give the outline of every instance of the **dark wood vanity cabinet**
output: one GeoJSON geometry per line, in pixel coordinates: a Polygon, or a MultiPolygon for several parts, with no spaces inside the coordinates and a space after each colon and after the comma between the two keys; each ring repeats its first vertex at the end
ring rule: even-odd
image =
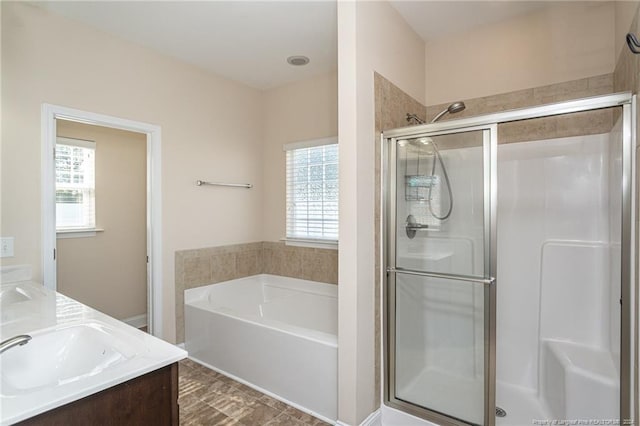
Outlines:
{"type": "Polygon", "coordinates": [[[178,363],[167,366],[102,391],[22,421],[17,425],[78,426],[109,425],[152,426],[179,426],[178,393],[178,363]]]}

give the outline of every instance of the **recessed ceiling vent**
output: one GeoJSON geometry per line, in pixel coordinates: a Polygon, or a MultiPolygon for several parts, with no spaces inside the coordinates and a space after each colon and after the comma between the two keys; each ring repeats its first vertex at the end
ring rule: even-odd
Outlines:
{"type": "Polygon", "coordinates": [[[294,55],[296,56],[291,56],[287,58],[287,62],[291,65],[296,66],[302,66],[306,65],[311,61],[308,57],[300,55],[294,55]]]}

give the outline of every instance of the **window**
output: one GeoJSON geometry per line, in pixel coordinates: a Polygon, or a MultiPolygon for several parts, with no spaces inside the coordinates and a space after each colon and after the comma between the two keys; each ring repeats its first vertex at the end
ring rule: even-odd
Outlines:
{"type": "Polygon", "coordinates": [[[338,238],[338,149],[337,138],[329,138],[319,140],[293,143],[285,145],[286,155],[286,200],[287,204],[286,233],[287,240],[318,240],[322,242],[337,242],[338,238]]]}
{"type": "Polygon", "coordinates": [[[56,229],[59,231],[79,229],[95,229],[95,142],[65,138],[57,138],[55,153],[56,195],[56,229]]]}

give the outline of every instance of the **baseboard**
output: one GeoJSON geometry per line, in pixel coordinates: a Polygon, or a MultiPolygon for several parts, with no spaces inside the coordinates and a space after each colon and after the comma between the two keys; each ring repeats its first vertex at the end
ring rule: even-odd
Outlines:
{"type": "Polygon", "coordinates": [[[121,320],[123,322],[133,327],[138,328],[144,327],[147,326],[147,314],[143,314],[136,316],[121,320]]]}
{"type": "MultiPolygon", "coordinates": [[[[378,409],[372,413],[362,422],[361,422],[359,426],[382,426],[382,418],[380,409],[378,409]]],[[[349,426],[349,425],[340,421],[336,421],[336,426],[349,426]]]]}
{"type": "Polygon", "coordinates": [[[382,410],[378,409],[377,410],[370,414],[360,425],[361,426],[382,426],[382,418],[381,411],[382,410]]]}

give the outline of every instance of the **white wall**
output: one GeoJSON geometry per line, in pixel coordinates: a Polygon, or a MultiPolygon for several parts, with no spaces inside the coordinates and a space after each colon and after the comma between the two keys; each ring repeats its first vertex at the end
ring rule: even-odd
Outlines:
{"type": "Polygon", "coordinates": [[[282,145],[290,142],[336,136],[338,132],[337,72],[333,72],[265,91],[263,95],[262,106],[263,134],[264,143],[263,152],[263,176],[264,196],[262,209],[264,233],[263,238],[267,241],[277,241],[285,236],[286,208],[286,180],[285,153],[282,145]]]}
{"type": "Polygon", "coordinates": [[[426,105],[430,105],[509,92],[610,73],[614,71],[618,38],[614,42],[616,13],[614,2],[550,2],[547,6],[532,13],[492,25],[481,27],[467,32],[426,42],[426,105]]]}
{"type": "Polygon", "coordinates": [[[339,100],[340,176],[339,327],[339,420],[345,424],[358,425],[375,409],[375,394],[381,390],[375,388],[374,352],[381,349],[374,346],[376,327],[374,312],[374,231],[375,145],[378,141],[374,134],[374,71],[385,77],[417,100],[424,103],[424,44],[417,34],[411,30],[395,9],[386,2],[338,2],[339,68],[338,72],[339,100]]]}
{"type": "MultiPolygon", "coordinates": [[[[615,256],[615,222],[610,222],[611,216],[619,216],[609,199],[610,177],[609,136],[606,134],[499,145],[498,150],[498,232],[497,381],[535,390],[538,386],[540,339],[561,339],[606,350],[611,348],[611,308],[618,311],[612,315],[620,321],[620,307],[610,286],[619,287],[619,274],[616,282],[610,279],[610,249],[615,256]]],[[[618,172],[611,184],[619,190],[621,176],[618,172]]]]}
{"type": "Polygon", "coordinates": [[[163,265],[163,327],[165,340],[174,341],[174,254],[176,250],[262,240],[262,217],[259,213],[262,199],[262,121],[247,118],[261,116],[261,93],[255,90],[72,21],[54,15],[25,3],[2,2],[2,207],[1,236],[15,236],[15,257],[3,259],[3,264],[31,264],[34,268],[34,279],[41,280],[40,106],[44,102],[160,125],[162,129],[162,215],[163,251],[160,261],[163,265]],[[255,184],[251,191],[194,186],[195,179],[247,182],[255,184]]]}

